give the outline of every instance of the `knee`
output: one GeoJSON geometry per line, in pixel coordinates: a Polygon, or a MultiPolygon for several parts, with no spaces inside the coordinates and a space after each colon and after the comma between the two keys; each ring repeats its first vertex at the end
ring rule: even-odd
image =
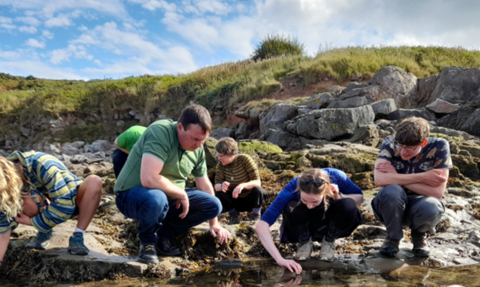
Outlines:
{"type": "Polygon", "coordinates": [[[435,222],[440,221],[442,216],[444,212],[444,208],[440,201],[438,199],[431,197],[427,197],[418,208],[417,213],[421,220],[425,222],[435,222]]]}
{"type": "Polygon", "coordinates": [[[101,195],[102,194],[102,190],[103,182],[101,178],[99,176],[95,175],[89,175],[84,181],[84,182],[87,186],[87,187],[90,191],[91,192],[97,195],[101,195]]]}
{"type": "Polygon", "coordinates": [[[356,212],[357,208],[356,203],[352,198],[344,198],[336,201],[332,204],[332,208],[333,208],[342,212],[342,213],[349,214],[353,212],[356,212]]]}
{"type": "Polygon", "coordinates": [[[392,204],[395,204],[400,201],[406,201],[406,195],[402,187],[398,185],[386,185],[388,186],[383,187],[380,191],[375,198],[375,201],[379,201],[392,204]]]}
{"type": "Polygon", "coordinates": [[[221,212],[223,208],[222,204],[219,198],[215,197],[212,197],[211,204],[211,213],[216,215],[214,215],[214,217],[218,216],[221,212]]]}

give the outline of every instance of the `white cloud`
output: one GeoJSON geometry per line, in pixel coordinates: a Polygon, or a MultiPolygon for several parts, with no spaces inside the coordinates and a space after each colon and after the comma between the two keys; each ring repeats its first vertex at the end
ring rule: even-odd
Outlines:
{"type": "Polygon", "coordinates": [[[45,22],[45,26],[48,27],[56,27],[69,26],[72,24],[69,18],[65,15],[62,15],[57,17],[49,19],[45,22]]]}
{"type": "Polygon", "coordinates": [[[78,45],[70,44],[67,48],[63,49],[57,49],[52,51],[50,59],[50,62],[54,64],[59,64],[65,61],[70,61],[70,57],[73,56],[78,59],[83,59],[92,60],[93,56],[89,54],[88,53],[85,46],[81,45],[78,45]]]}
{"type": "Polygon", "coordinates": [[[0,27],[3,28],[8,29],[6,30],[11,30],[16,28],[16,26],[10,24],[2,23],[4,24],[0,24],[0,27]]]}
{"type": "Polygon", "coordinates": [[[54,34],[47,30],[44,30],[42,34],[45,38],[52,39],[54,38],[54,34]]]}
{"type": "Polygon", "coordinates": [[[20,53],[13,51],[4,51],[0,50],[0,58],[4,58],[9,59],[14,58],[18,58],[20,57],[20,53]]]}
{"type": "Polygon", "coordinates": [[[0,16],[0,23],[3,24],[10,24],[12,23],[12,19],[8,17],[0,16]]]}
{"type": "Polygon", "coordinates": [[[100,60],[96,59],[93,61],[93,62],[99,66],[102,66],[102,62],[100,60]]]}
{"type": "Polygon", "coordinates": [[[25,9],[30,11],[28,15],[32,16],[40,13],[43,16],[47,18],[52,18],[54,14],[60,11],[80,9],[90,9],[117,17],[122,18],[128,17],[128,14],[120,0],[110,0],[106,1],[102,0],[81,0],[83,1],[75,0],[49,1],[34,0],[0,0],[0,6],[10,6],[14,9],[25,9]]]}
{"type": "Polygon", "coordinates": [[[139,4],[141,4],[142,7],[151,11],[153,11],[157,9],[160,9],[168,11],[176,11],[177,9],[176,5],[173,3],[168,3],[167,1],[163,0],[129,0],[129,2],[139,4]]]}
{"type": "Polygon", "coordinates": [[[22,22],[27,25],[33,26],[37,26],[40,25],[41,22],[36,18],[34,17],[28,16],[26,17],[18,17],[14,19],[17,21],[18,21],[22,22]]]}
{"type": "Polygon", "coordinates": [[[111,73],[116,75],[126,73],[130,68],[129,76],[133,73],[175,73],[187,71],[192,71],[197,68],[193,58],[189,50],[184,47],[178,46],[173,46],[167,49],[163,49],[145,39],[145,37],[138,33],[130,31],[121,31],[113,21],[88,31],[81,35],[78,39],[71,41],[71,45],[94,45],[106,50],[123,56],[123,60],[119,60],[112,64],[103,63],[102,68],[87,68],[83,71],[99,75],[111,73]]]}
{"type": "Polygon", "coordinates": [[[37,29],[35,27],[31,26],[21,26],[20,28],[19,26],[19,31],[33,34],[37,32],[37,29]]]}
{"type": "Polygon", "coordinates": [[[26,45],[36,48],[43,48],[45,47],[45,43],[39,42],[38,40],[31,38],[26,42],[26,45]]]}
{"type": "Polygon", "coordinates": [[[32,75],[36,77],[52,79],[73,79],[80,80],[78,79],[88,80],[88,78],[80,75],[72,68],[66,68],[52,67],[40,61],[30,60],[26,60],[24,61],[0,61],[0,65],[2,68],[2,72],[11,74],[12,75],[18,75],[23,76],[32,75]]]}

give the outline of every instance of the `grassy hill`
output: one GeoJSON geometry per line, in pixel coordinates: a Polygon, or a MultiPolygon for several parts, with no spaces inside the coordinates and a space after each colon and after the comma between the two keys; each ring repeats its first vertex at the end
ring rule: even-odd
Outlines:
{"type": "MultiPolygon", "coordinates": [[[[440,73],[444,66],[460,66],[480,68],[480,52],[458,48],[428,47],[383,47],[377,48],[347,47],[334,49],[319,53],[314,57],[301,56],[279,57],[257,62],[250,60],[231,62],[204,68],[188,74],[156,76],[144,76],[113,80],[74,81],[38,79],[31,76],[24,78],[0,73],[0,127],[14,119],[21,122],[32,120],[38,114],[56,116],[68,113],[105,115],[120,110],[131,110],[148,113],[153,112],[176,118],[183,107],[191,102],[199,103],[211,110],[219,105],[225,107],[260,99],[281,88],[281,78],[299,76],[300,80],[297,84],[307,86],[317,82],[326,77],[340,81],[346,79],[353,73],[367,74],[371,75],[383,66],[396,65],[421,78],[440,73]]],[[[220,117],[218,124],[222,121],[220,117]]]]}

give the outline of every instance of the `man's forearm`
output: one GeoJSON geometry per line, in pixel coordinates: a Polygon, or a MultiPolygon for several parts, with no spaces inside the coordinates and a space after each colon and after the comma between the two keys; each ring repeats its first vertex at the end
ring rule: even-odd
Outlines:
{"type": "Polygon", "coordinates": [[[415,174],[406,174],[390,173],[386,173],[375,170],[374,175],[375,185],[380,186],[384,186],[392,184],[402,185],[419,183],[423,181],[421,173],[415,174]]]}
{"type": "Polygon", "coordinates": [[[147,188],[158,189],[162,190],[167,196],[179,199],[184,197],[186,193],[184,189],[182,189],[171,182],[170,180],[165,177],[161,175],[156,175],[149,178],[142,179],[142,182],[143,186],[147,188]]]}
{"type": "Polygon", "coordinates": [[[446,184],[435,187],[430,186],[426,184],[420,183],[416,183],[412,184],[407,184],[402,186],[418,194],[426,196],[430,196],[435,197],[439,199],[441,199],[444,193],[446,188],[446,184]]]}

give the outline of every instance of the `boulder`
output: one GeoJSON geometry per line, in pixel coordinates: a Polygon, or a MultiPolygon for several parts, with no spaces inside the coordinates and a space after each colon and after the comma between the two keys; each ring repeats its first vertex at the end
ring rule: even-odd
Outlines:
{"type": "Polygon", "coordinates": [[[272,106],[266,115],[260,121],[260,131],[263,135],[266,131],[271,128],[274,129],[282,127],[285,121],[289,120],[297,116],[297,111],[298,107],[294,103],[282,102],[276,104],[272,106]]]}
{"type": "Polygon", "coordinates": [[[347,86],[343,91],[343,93],[347,93],[354,89],[361,89],[367,86],[367,84],[365,83],[352,82],[347,85],[347,86]]]}
{"type": "Polygon", "coordinates": [[[212,168],[216,166],[218,161],[217,162],[215,147],[218,141],[214,137],[210,137],[205,140],[203,147],[205,152],[205,154],[207,167],[208,169],[212,168]]]}
{"type": "Polygon", "coordinates": [[[216,129],[213,129],[211,135],[209,136],[218,140],[224,137],[231,137],[233,138],[235,134],[235,132],[233,129],[229,128],[220,128],[216,129]]]}
{"type": "Polygon", "coordinates": [[[384,99],[370,104],[374,112],[375,116],[375,120],[382,119],[386,119],[388,114],[398,109],[395,103],[394,99],[384,99]]]}
{"type": "Polygon", "coordinates": [[[431,101],[439,98],[453,104],[465,104],[469,102],[479,94],[480,80],[480,69],[476,68],[452,67],[444,67],[439,79],[437,81],[435,89],[432,93],[431,97],[431,101]]]}
{"type": "Polygon", "coordinates": [[[355,132],[353,136],[347,141],[350,142],[360,143],[364,145],[375,147],[377,146],[380,140],[379,135],[379,128],[374,124],[369,124],[364,126],[360,126],[355,132]]]}
{"type": "Polygon", "coordinates": [[[331,86],[328,90],[329,93],[331,93],[331,95],[335,97],[341,94],[346,88],[338,85],[333,85],[335,86],[331,86]]]}
{"type": "Polygon", "coordinates": [[[440,75],[435,75],[433,76],[424,78],[419,80],[417,84],[417,97],[416,101],[418,106],[422,107],[433,102],[434,100],[435,99],[431,99],[433,92],[434,91],[437,84],[437,81],[440,77],[440,75]]]}
{"type": "Polygon", "coordinates": [[[388,114],[387,117],[390,120],[397,120],[404,119],[410,117],[420,117],[425,119],[428,121],[432,121],[436,119],[435,114],[425,108],[418,108],[416,109],[398,109],[388,114]]]}
{"type": "Polygon", "coordinates": [[[407,94],[415,91],[417,82],[417,77],[411,73],[407,73],[406,71],[401,68],[394,66],[386,66],[377,71],[370,81],[370,84],[374,85],[378,85],[383,87],[397,94],[407,94]]]}
{"type": "Polygon", "coordinates": [[[278,153],[282,152],[282,149],[278,146],[269,142],[256,140],[243,140],[239,142],[238,141],[239,150],[240,152],[249,153],[256,153],[263,152],[274,153],[278,153]]]}
{"type": "Polygon", "coordinates": [[[106,140],[97,140],[90,145],[86,145],[90,148],[91,151],[95,152],[104,151],[108,151],[112,148],[112,144],[108,143],[110,142],[106,140]]]}
{"type": "Polygon", "coordinates": [[[466,120],[460,129],[467,132],[471,134],[480,136],[480,109],[476,109],[466,120]]]}
{"type": "Polygon", "coordinates": [[[368,105],[356,108],[338,109],[330,109],[316,110],[297,117],[285,123],[285,131],[308,138],[331,140],[350,138],[354,134],[356,129],[361,126],[373,123],[374,117],[374,113],[371,106],[368,105]]]}
{"type": "Polygon", "coordinates": [[[426,106],[427,109],[437,114],[449,114],[454,112],[460,109],[460,105],[456,104],[452,104],[448,102],[438,98],[435,101],[426,106]]]}

